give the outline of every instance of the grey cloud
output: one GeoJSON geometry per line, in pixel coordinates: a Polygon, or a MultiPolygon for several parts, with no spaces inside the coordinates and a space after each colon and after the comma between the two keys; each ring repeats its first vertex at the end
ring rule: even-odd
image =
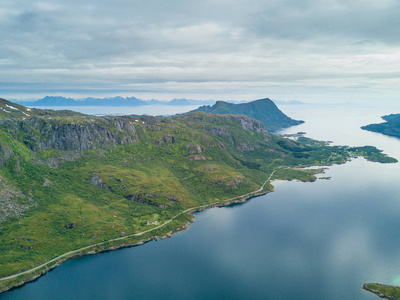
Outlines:
{"type": "Polygon", "coordinates": [[[360,0],[350,1],[335,0],[315,1],[213,0],[195,1],[173,0],[133,1],[129,0],[105,1],[33,1],[18,0],[14,1],[3,1],[0,5],[0,36],[2,43],[0,50],[0,86],[14,90],[23,89],[84,90],[123,90],[154,89],[170,93],[172,86],[175,91],[210,91],[230,93],[230,89],[235,88],[235,93],[250,94],[254,85],[260,96],[267,96],[268,86],[285,89],[291,84],[295,87],[306,82],[310,93],[331,79],[338,87],[345,86],[351,77],[353,86],[367,86],[366,81],[372,86],[384,86],[383,81],[390,77],[395,81],[396,74],[393,66],[400,62],[397,58],[400,31],[399,4],[398,0],[360,0]],[[373,55],[379,53],[392,59],[388,60],[373,55]]]}
{"type": "Polygon", "coordinates": [[[400,20],[399,16],[400,8],[400,2],[396,1],[381,1],[388,4],[376,5],[369,1],[310,1],[306,2],[300,1],[298,5],[292,5],[294,1],[282,1],[279,7],[261,12],[254,16],[255,22],[250,25],[252,31],[261,36],[269,36],[279,39],[287,39],[310,40],[318,38],[327,39],[334,42],[337,39],[373,40],[380,42],[399,45],[400,41],[398,37],[400,33],[400,20]]]}

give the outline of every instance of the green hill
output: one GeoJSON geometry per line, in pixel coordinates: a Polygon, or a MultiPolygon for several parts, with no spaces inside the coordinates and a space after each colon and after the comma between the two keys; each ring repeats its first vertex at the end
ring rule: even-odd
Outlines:
{"type": "Polygon", "coordinates": [[[266,98],[246,103],[235,104],[222,101],[218,101],[212,106],[208,105],[200,107],[192,112],[197,112],[199,111],[208,113],[219,114],[234,114],[245,115],[249,117],[253,118],[261,122],[267,130],[272,131],[304,123],[304,121],[300,121],[294,120],[285,115],[282,111],[281,112],[271,99],[266,98]]]}
{"type": "Polygon", "coordinates": [[[393,136],[399,138],[400,138],[400,114],[393,114],[385,116],[382,117],[386,122],[381,123],[377,124],[372,124],[361,127],[361,129],[369,131],[381,133],[389,136],[393,136]]]}
{"type": "Polygon", "coordinates": [[[373,147],[331,147],[322,142],[294,136],[288,139],[269,133],[260,122],[243,115],[219,115],[197,112],[169,118],[124,116],[112,117],[99,117],[80,114],[68,111],[30,110],[0,99],[0,106],[7,110],[0,120],[0,292],[21,284],[58,265],[67,258],[144,242],[156,238],[169,236],[192,222],[192,212],[210,207],[245,201],[248,197],[268,192],[273,189],[267,179],[295,179],[313,182],[315,170],[301,169],[297,166],[326,165],[344,162],[356,155],[363,155],[375,161],[395,162],[373,147]],[[20,275],[6,279],[14,274],[20,275]]]}

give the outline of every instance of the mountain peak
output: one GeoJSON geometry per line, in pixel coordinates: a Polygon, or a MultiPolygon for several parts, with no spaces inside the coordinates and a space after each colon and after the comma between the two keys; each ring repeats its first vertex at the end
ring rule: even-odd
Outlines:
{"type": "Polygon", "coordinates": [[[305,122],[294,120],[287,116],[277,107],[273,101],[268,98],[264,98],[246,103],[242,103],[238,104],[230,103],[223,101],[218,101],[212,106],[203,106],[191,112],[200,111],[209,113],[220,114],[236,114],[245,115],[255,119],[259,121],[263,124],[266,129],[271,131],[296,125],[297,125],[305,122]]]}

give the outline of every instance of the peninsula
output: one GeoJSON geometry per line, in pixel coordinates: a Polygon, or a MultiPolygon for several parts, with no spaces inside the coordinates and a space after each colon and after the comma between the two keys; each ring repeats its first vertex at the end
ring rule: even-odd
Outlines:
{"type": "Polygon", "coordinates": [[[370,131],[375,132],[381,133],[385,135],[392,136],[399,138],[400,138],[400,114],[393,114],[389,115],[386,115],[381,118],[387,122],[385,122],[377,124],[372,124],[361,127],[361,129],[370,131]]]}
{"type": "Polygon", "coordinates": [[[36,278],[69,258],[142,243],[154,239],[169,237],[175,232],[184,229],[193,222],[193,211],[244,201],[250,197],[273,191],[270,179],[313,181],[318,170],[303,169],[298,166],[327,165],[343,163],[355,156],[363,156],[370,160],[388,163],[397,161],[373,147],[329,146],[325,143],[300,136],[282,137],[268,132],[261,122],[244,115],[196,112],[167,118],[144,116],[97,117],[68,111],[30,109],[0,98],[0,291],[2,292],[36,278]]]}
{"type": "Polygon", "coordinates": [[[217,101],[213,106],[207,105],[202,106],[195,110],[190,112],[203,112],[217,114],[234,114],[245,115],[260,121],[267,130],[272,131],[279,129],[301,124],[305,121],[298,120],[294,120],[287,116],[277,107],[273,101],[268,98],[257,100],[251,102],[245,103],[235,104],[222,101],[217,101]]]}

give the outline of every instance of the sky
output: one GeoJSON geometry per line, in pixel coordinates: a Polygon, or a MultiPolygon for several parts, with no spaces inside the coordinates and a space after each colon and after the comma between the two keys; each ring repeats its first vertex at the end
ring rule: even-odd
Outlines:
{"type": "Polygon", "coordinates": [[[49,95],[59,95],[77,98],[91,96],[134,96],[144,99],[168,99],[179,98],[229,100],[249,100],[267,97],[280,100],[298,100],[310,103],[333,103],[400,104],[400,0],[301,0],[205,0],[199,1],[177,0],[106,0],[72,0],[66,1],[0,0],[0,97],[11,99],[22,98],[37,98],[49,95]]]}

